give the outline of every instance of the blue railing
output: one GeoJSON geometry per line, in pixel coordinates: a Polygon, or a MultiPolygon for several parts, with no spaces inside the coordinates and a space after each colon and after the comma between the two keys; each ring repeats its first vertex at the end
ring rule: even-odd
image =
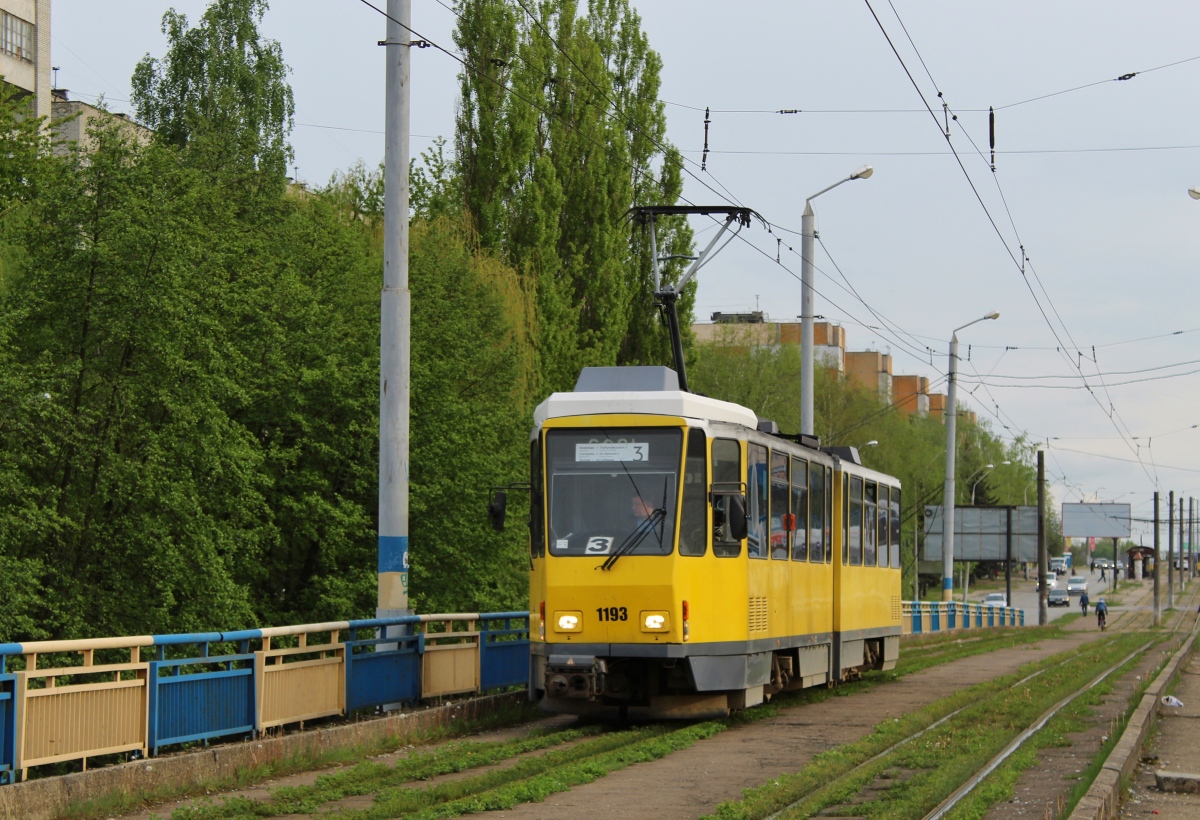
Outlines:
{"type": "MultiPolygon", "coordinates": [[[[11,674],[0,674],[0,784],[4,784],[12,781],[15,765],[16,719],[15,712],[15,676],[11,674]]],[[[0,673],[4,667],[0,665],[0,673]]]]}
{"type": "Polygon", "coordinates": [[[909,601],[903,603],[902,628],[905,634],[918,634],[974,628],[1012,626],[1025,626],[1025,615],[1023,610],[1010,607],[997,607],[974,603],[909,601]]]}
{"type": "Polygon", "coordinates": [[[529,670],[529,612],[503,612],[399,617],[223,632],[0,644],[0,784],[14,781],[29,767],[122,749],[148,755],[158,754],[164,747],[224,737],[252,736],[269,727],[435,697],[527,685],[529,670]],[[98,707],[120,698],[124,722],[98,707]],[[24,669],[11,670],[13,657],[24,658],[24,669]],[[72,722],[57,719],[68,713],[84,718],[72,722]],[[105,656],[103,664],[92,661],[97,649],[105,656]],[[128,652],[128,662],[112,660],[122,651],[128,652]]]}

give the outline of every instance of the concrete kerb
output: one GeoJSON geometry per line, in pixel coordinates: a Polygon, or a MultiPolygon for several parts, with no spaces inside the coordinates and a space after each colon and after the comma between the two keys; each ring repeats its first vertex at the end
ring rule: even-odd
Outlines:
{"type": "Polygon", "coordinates": [[[202,790],[205,785],[234,777],[240,770],[301,757],[314,757],[330,751],[371,744],[447,726],[455,721],[478,719],[502,707],[526,702],[527,694],[523,691],[458,701],[412,713],[392,715],[281,736],[220,745],[199,751],[139,760],[78,773],[27,781],[0,787],[0,817],[4,820],[52,820],[64,814],[72,805],[122,793],[136,794],[171,793],[202,790]]]}
{"type": "Polygon", "coordinates": [[[1120,740],[1116,744],[1090,788],[1070,815],[1070,820],[1110,820],[1117,817],[1123,783],[1129,782],[1140,757],[1141,748],[1157,718],[1159,700],[1169,686],[1176,678],[1180,669],[1192,650],[1197,634],[1195,626],[1182,645],[1152,683],[1131,715],[1120,740]]]}

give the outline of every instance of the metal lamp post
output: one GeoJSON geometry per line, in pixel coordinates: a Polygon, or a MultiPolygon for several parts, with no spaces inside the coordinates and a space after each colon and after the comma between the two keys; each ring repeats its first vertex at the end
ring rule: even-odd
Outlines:
{"type": "Polygon", "coordinates": [[[948,602],[952,600],[953,578],[954,516],[955,494],[956,416],[956,383],[958,348],[957,332],[981,321],[999,319],[999,311],[994,311],[956,328],[952,332],[950,342],[948,366],[948,391],[946,409],[947,447],[943,508],[943,579],[942,600],[948,602]]]}
{"type": "Polygon", "coordinates": [[[977,480],[976,479],[972,485],[971,496],[971,505],[975,506],[976,489],[978,485],[989,472],[994,469],[995,464],[988,464],[983,467],[982,473],[977,480]]]}
{"type": "Polygon", "coordinates": [[[860,168],[844,179],[819,191],[806,199],[802,220],[802,258],[801,371],[801,434],[813,435],[814,431],[814,294],[813,290],[814,268],[813,264],[815,231],[814,214],[811,205],[812,200],[848,181],[869,178],[873,173],[873,166],[867,165],[860,168]]]}

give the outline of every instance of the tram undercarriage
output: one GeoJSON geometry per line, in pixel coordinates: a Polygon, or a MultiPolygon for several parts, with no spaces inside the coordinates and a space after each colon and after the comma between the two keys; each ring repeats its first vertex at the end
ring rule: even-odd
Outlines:
{"type": "Polygon", "coordinates": [[[541,708],[547,712],[643,719],[695,719],[721,716],[765,702],[778,693],[857,679],[867,671],[893,669],[898,656],[899,635],[842,641],[836,654],[831,643],[736,655],[693,655],[671,658],[657,658],[554,653],[533,656],[531,697],[536,697],[535,689],[542,691],[541,708]],[[830,676],[832,659],[840,666],[840,675],[830,676]]]}

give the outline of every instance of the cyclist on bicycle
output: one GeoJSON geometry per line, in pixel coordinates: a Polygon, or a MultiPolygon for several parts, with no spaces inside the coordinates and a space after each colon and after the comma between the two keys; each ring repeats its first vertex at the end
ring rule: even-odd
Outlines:
{"type": "Polygon", "coordinates": [[[1097,616],[1099,629],[1104,630],[1106,627],[1106,623],[1107,605],[1103,599],[1098,599],[1095,606],[1095,611],[1097,616]]]}

